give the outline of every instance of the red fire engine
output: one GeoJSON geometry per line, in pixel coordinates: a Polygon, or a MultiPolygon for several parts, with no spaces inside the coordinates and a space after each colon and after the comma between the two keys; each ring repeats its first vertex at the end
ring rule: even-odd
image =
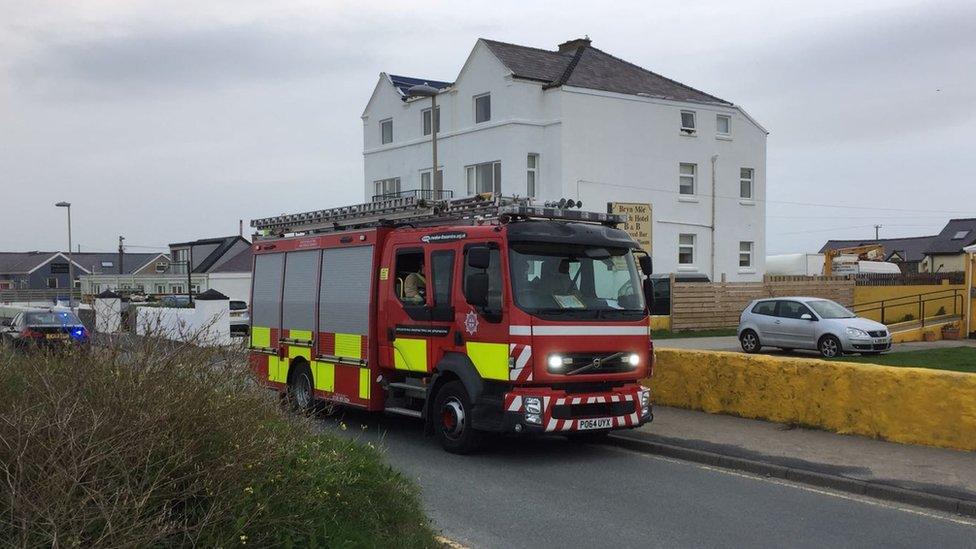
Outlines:
{"type": "Polygon", "coordinates": [[[643,277],[651,274],[651,259],[625,231],[616,228],[624,217],[563,207],[533,206],[529,201],[485,195],[461,199],[432,201],[409,196],[351,206],[251,221],[255,229],[250,352],[251,366],[263,384],[289,395],[295,406],[306,409],[318,400],[421,418],[447,451],[464,453],[476,448],[484,433],[562,433],[572,438],[591,440],[617,429],[634,428],[653,419],[649,391],[637,382],[651,374],[653,355],[643,277]]]}

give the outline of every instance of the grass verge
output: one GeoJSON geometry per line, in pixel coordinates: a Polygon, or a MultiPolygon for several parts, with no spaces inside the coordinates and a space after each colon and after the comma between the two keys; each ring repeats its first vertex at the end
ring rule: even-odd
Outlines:
{"type": "Polygon", "coordinates": [[[652,330],[651,335],[653,339],[697,338],[704,337],[718,337],[735,336],[737,331],[735,328],[728,328],[726,329],[692,330],[673,331],[667,330],[652,330]]]}
{"type": "Polygon", "coordinates": [[[976,348],[968,347],[945,348],[900,352],[871,356],[862,356],[846,357],[840,360],[851,362],[866,363],[900,367],[912,367],[927,368],[960,372],[976,373],[976,348]]]}
{"type": "Polygon", "coordinates": [[[47,354],[0,351],[0,517],[0,546],[26,547],[155,546],[438,547],[421,506],[416,486],[385,464],[376,449],[314,432],[310,420],[285,413],[276,398],[254,384],[242,353],[207,350],[148,339],[135,348],[94,349],[89,353],[47,354]]]}

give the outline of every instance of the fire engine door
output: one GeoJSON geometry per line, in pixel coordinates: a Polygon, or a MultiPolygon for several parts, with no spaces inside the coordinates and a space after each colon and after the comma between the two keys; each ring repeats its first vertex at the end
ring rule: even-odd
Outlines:
{"type": "Polygon", "coordinates": [[[461,291],[457,298],[460,306],[456,307],[456,326],[464,342],[465,352],[483,379],[509,381],[509,331],[505,303],[503,255],[496,242],[483,242],[465,245],[461,282],[461,291]]]}
{"type": "Polygon", "coordinates": [[[391,347],[392,361],[395,369],[412,372],[429,372],[428,339],[431,335],[430,310],[427,305],[430,274],[423,248],[404,246],[395,249],[394,268],[394,283],[389,286],[394,293],[387,322],[390,327],[392,339],[391,347]]]}

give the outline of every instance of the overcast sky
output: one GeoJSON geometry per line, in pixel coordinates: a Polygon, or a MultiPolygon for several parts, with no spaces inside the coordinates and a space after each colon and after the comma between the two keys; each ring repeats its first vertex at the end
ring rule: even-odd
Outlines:
{"type": "Polygon", "coordinates": [[[972,2],[859,2],[828,0],[808,3],[700,1],[650,2],[384,2],[171,0],[166,2],[0,0],[0,251],[66,248],[64,211],[52,207],[57,200],[72,201],[74,240],[85,250],[114,250],[121,233],[134,251],[151,251],[172,242],[237,233],[238,220],[350,203],[362,200],[362,111],[381,71],[452,81],[479,36],[550,49],[564,40],[588,34],[599,49],[741,105],[768,129],[767,238],[769,253],[816,251],[827,238],[872,238],[876,222],[887,237],[933,234],[951,217],[976,217],[976,4],[972,2]]]}

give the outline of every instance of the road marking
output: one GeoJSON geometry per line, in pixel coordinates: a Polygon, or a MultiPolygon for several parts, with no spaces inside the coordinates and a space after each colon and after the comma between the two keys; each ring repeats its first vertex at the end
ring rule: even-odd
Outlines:
{"type": "Polygon", "coordinates": [[[453,549],[470,549],[468,547],[442,535],[435,536],[436,541],[446,547],[453,549]]]}
{"type": "Polygon", "coordinates": [[[953,515],[927,511],[912,507],[905,507],[861,495],[834,491],[777,478],[759,475],[688,461],[645,453],[629,449],[606,446],[606,448],[672,463],[695,467],[728,475],[757,480],[827,496],[889,509],[896,510],[920,516],[972,527],[976,525],[976,521],[953,515]]]}

